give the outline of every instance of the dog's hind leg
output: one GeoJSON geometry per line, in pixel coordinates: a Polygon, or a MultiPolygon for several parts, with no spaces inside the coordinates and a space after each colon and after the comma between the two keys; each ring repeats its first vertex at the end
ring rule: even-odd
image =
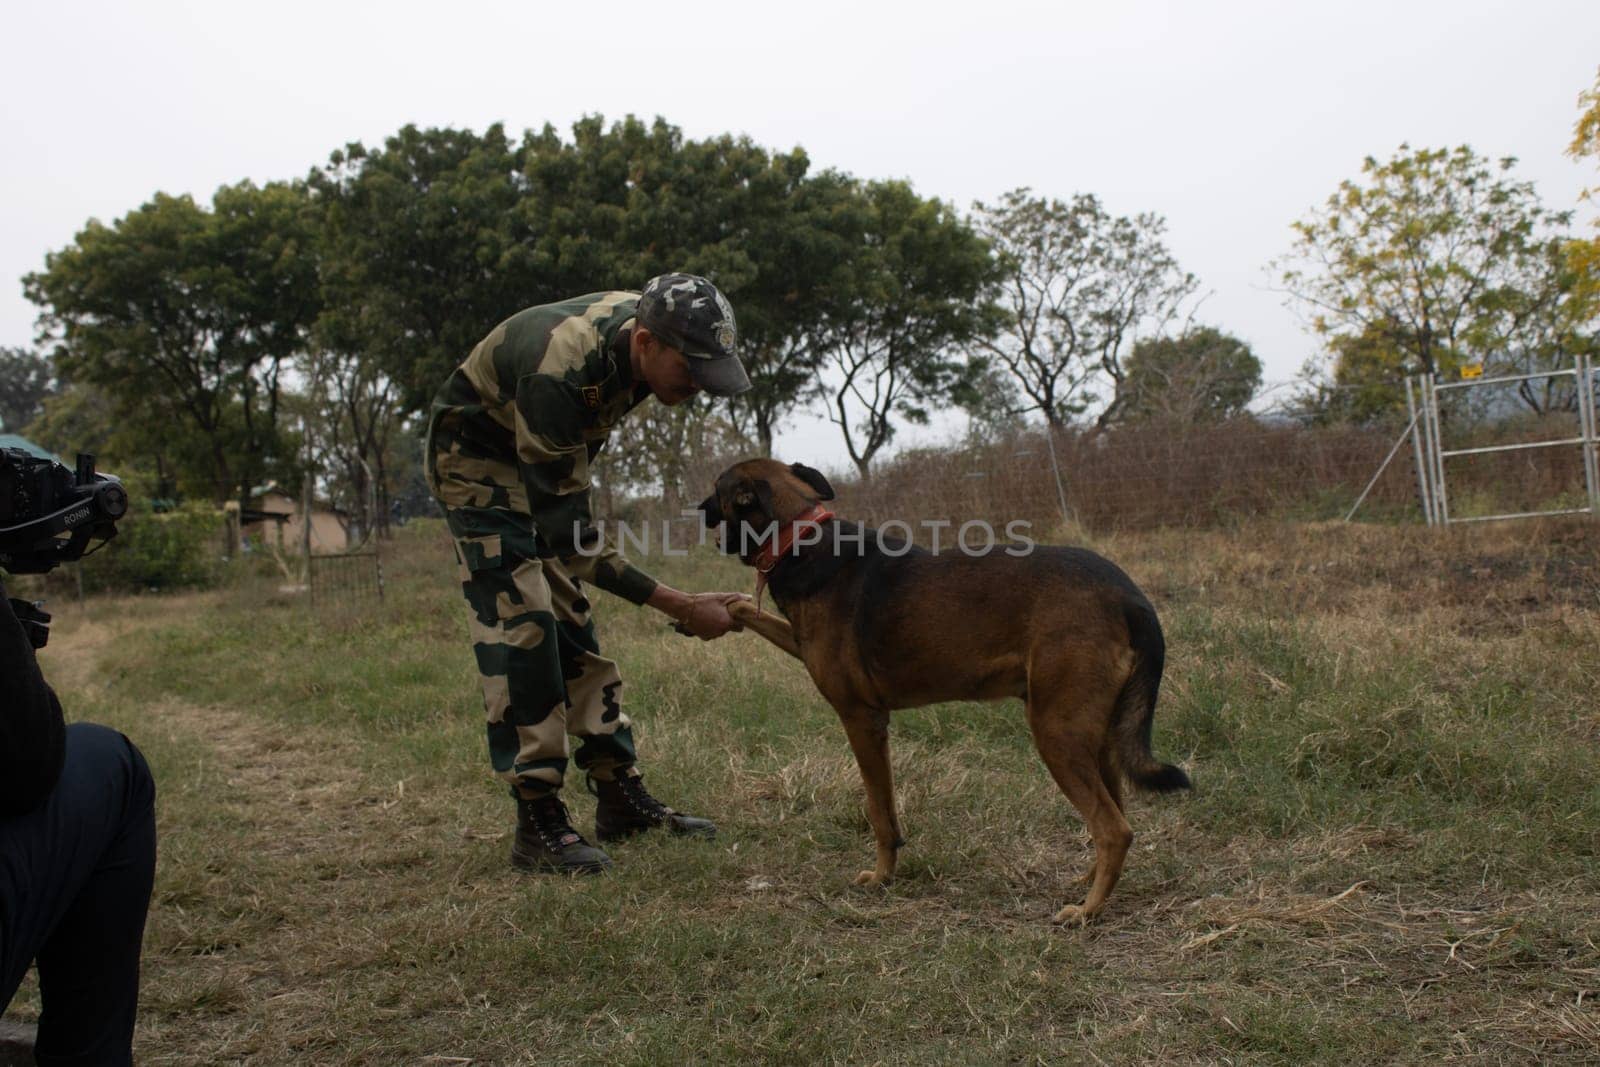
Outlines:
{"type": "MultiPolygon", "coordinates": [[[[1108,734],[1106,742],[1102,747],[1099,760],[1101,779],[1107,793],[1119,811],[1123,811],[1122,791],[1123,787],[1121,772],[1115,760],[1114,749],[1114,739],[1108,734]]],[[[1092,885],[1095,880],[1098,867],[1098,849],[1095,858],[1084,873],[1076,879],[1077,884],[1092,885]]]]}
{"type": "Polygon", "coordinates": [[[866,794],[867,813],[874,833],[876,848],[876,863],[873,870],[863,871],[856,877],[855,884],[869,886],[885,883],[892,877],[896,865],[897,853],[903,842],[895,809],[894,792],[888,745],[888,714],[861,709],[839,712],[862,776],[866,794]]]}
{"type": "Polygon", "coordinates": [[[1093,684],[1095,671],[1090,670],[1046,687],[1030,677],[1027,717],[1038,750],[1056,782],[1084,818],[1096,850],[1089,889],[1083,904],[1063,907],[1054,917],[1057,922],[1084,922],[1098,913],[1118,880],[1132,840],[1132,831],[1120,807],[1120,783],[1108,788],[1107,779],[1117,773],[1102,757],[1116,693],[1115,686],[1093,684]]]}

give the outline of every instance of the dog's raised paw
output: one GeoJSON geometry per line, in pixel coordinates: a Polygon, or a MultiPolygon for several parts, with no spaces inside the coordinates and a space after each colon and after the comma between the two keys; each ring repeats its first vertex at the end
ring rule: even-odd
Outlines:
{"type": "Polygon", "coordinates": [[[731,601],[727,607],[728,613],[737,624],[748,625],[760,617],[761,613],[753,602],[748,600],[731,601]]]}

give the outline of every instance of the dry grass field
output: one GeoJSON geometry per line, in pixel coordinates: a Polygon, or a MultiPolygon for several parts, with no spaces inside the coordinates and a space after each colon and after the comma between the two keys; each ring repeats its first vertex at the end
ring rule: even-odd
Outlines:
{"type": "MultiPolygon", "coordinates": [[[[615,873],[578,881],[517,874],[506,864],[512,805],[487,775],[479,704],[452,561],[436,524],[404,530],[389,562],[390,596],[382,605],[309,616],[302,599],[249,583],[203,594],[55,603],[61,621],[43,660],[72,717],[114,723],[141,744],[158,776],[161,858],[148,935],[138,1058],[144,1064],[877,1064],[1600,1062],[1600,522],[1451,529],[1258,523],[1204,532],[1169,530],[1091,540],[1141,582],[1162,613],[1171,657],[1155,730],[1155,751],[1190,770],[1194,793],[1130,803],[1135,848],[1106,913],[1086,930],[1049,925],[1090,856],[1079,819],[1046,776],[1015,705],[950,705],[896,714],[892,744],[908,843],[895,884],[869,891],[848,884],[871,850],[857,776],[840,728],[797,664],[745,634],[705,645],[670,633],[658,617],[609,599],[598,606],[603,647],[622,663],[649,783],[663,798],[721,822],[715,843],[643,840],[614,848],[615,873]]],[[[680,586],[749,588],[748,573],[708,552],[647,565],[680,586]]],[[[581,826],[591,823],[593,802],[575,781],[567,791],[581,826]]],[[[30,989],[10,1011],[25,1018],[37,1007],[30,989]]]]}

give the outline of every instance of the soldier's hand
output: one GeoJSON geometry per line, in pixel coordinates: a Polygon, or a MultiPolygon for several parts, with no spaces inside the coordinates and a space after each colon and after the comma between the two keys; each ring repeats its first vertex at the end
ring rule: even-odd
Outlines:
{"type": "Polygon", "coordinates": [[[690,606],[679,619],[682,629],[695,636],[708,641],[724,635],[731,630],[739,629],[728,611],[728,603],[742,599],[749,599],[742,593],[701,593],[692,595],[690,606]]]}

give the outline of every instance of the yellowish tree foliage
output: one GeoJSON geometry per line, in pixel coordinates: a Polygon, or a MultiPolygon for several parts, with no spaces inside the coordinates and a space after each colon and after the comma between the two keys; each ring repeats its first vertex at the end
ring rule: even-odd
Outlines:
{"type": "MultiPolygon", "coordinates": [[[[1590,159],[1600,168],[1600,71],[1593,86],[1579,95],[1580,115],[1575,125],[1573,138],[1568,148],[1568,155],[1577,160],[1590,159]]],[[[1568,249],[1568,263],[1576,276],[1579,289],[1592,302],[1600,301],[1600,238],[1573,240],[1568,249]]],[[[1593,201],[1600,197],[1600,184],[1585,190],[1581,199],[1593,201]]],[[[1594,227],[1600,230],[1600,215],[1593,220],[1594,227]]]]}

